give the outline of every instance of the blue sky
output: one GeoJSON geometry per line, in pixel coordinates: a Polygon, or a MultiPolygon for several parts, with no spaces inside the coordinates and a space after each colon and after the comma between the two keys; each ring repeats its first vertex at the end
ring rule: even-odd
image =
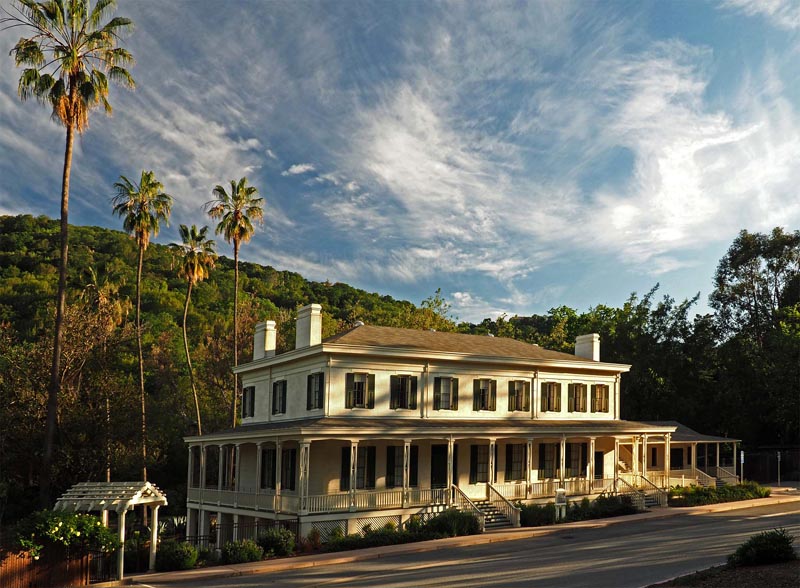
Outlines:
{"type": "MultiPolygon", "coordinates": [[[[309,279],[336,281],[418,302],[440,288],[460,319],[476,321],[488,316],[541,313],[562,303],[583,310],[597,304],[620,305],[634,290],[641,294],[660,281],[661,291],[680,299],[702,293],[698,311],[705,311],[716,264],[738,232],[800,227],[800,5],[797,0],[740,0],[663,2],[427,2],[306,2],[139,0],[120,3],[118,14],[133,18],[137,29],[124,43],[135,56],[136,91],[112,89],[113,117],[95,111],[88,131],[76,143],[70,203],[70,222],[120,228],[108,202],[120,174],[137,179],[142,169],[152,169],[175,199],[171,225],[155,241],[175,242],[178,224],[210,224],[202,209],[214,185],[246,175],[266,199],[265,224],[242,250],[242,259],[299,272],[309,279]]],[[[64,134],[41,105],[16,98],[17,72],[8,56],[0,60],[0,214],[58,214],[64,134]]],[[[20,33],[0,32],[0,52],[6,56],[20,33]]],[[[220,253],[231,255],[230,247],[220,240],[220,253]]]]}

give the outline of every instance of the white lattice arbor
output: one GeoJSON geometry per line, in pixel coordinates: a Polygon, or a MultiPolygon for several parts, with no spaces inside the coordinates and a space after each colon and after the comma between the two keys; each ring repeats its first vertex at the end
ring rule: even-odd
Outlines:
{"type": "Polygon", "coordinates": [[[135,481],[137,482],[85,482],[74,485],[57,500],[54,510],[80,512],[115,511],[118,517],[119,537],[121,546],[118,552],[117,579],[123,579],[124,567],[125,516],[127,511],[139,505],[151,508],[151,539],[149,565],[150,570],[154,570],[158,536],[158,507],[167,505],[166,495],[156,486],[148,482],[135,481]]]}

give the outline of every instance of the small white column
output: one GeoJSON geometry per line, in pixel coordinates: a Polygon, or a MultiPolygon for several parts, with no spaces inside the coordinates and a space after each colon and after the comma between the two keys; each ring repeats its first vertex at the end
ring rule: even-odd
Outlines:
{"type": "MultiPolygon", "coordinates": [[[[720,467],[720,443],[716,443],[716,463],[715,461],[716,469],[720,467]]],[[[716,470],[718,474],[718,469],[716,470]]]]}
{"type": "Polygon", "coordinates": [[[310,442],[306,441],[301,441],[299,445],[298,467],[299,475],[298,486],[299,484],[299,508],[300,514],[307,514],[308,510],[308,489],[310,462],[310,442]]]}
{"type": "Polygon", "coordinates": [[[564,485],[566,465],[566,436],[562,435],[560,442],[559,469],[559,479],[562,488],[564,485]]]}
{"type": "Polygon", "coordinates": [[[194,457],[194,446],[190,445],[188,448],[188,456],[187,475],[188,487],[190,488],[197,487],[197,480],[195,480],[193,475],[194,467],[193,469],[194,457]]]}
{"type": "Polygon", "coordinates": [[[665,487],[669,489],[671,482],[671,433],[667,433],[664,438],[665,440],[665,453],[664,460],[665,482],[665,487]]]}
{"type": "MultiPolygon", "coordinates": [[[[262,474],[263,460],[263,442],[259,442],[256,446],[256,459],[255,494],[259,496],[261,489],[262,474]]],[[[258,510],[259,504],[258,498],[257,500],[256,498],[255,505],[256,510],[258,510]]]]}
{"type": "Polygon", "coordinates": [[[206,478],[207,448],[205,445],[200,445],[200,478],[201,498],[202,500],[203,492],[206,486],[206,478]]]}
{"type": "Polygon", "coordinates": [[[358,448],[358,441],[350,441],[350,453],[351,457],[350,464],[350,486],[349,490],[350,494],[350,510],[354,511],[356,506],[355,499],[357,480],[357,470],[358,448]]]}
{"type": "Polygon", "coordinates": [[[238,507],[238,501],[240,486],[240,443],[235,443],[235,451],[231,453],[233,453],[235,460],[235,462],[232,469],[234,473],[233,487],[234,493],[234,507],[238,507]]]}
{"type": "MultiPolygon", "coordinates": [[[[488,465],[488,484],[494,484],[495,480],[496,466],[495,460],[496,444],[496,438],[489,438],[488,465]]],[[[488,487],[487,489],[487,498],[488,496],[488,487]]]]}
{"type": "MultiPolygon", "coordinates": [[[[225,463],[224,454],[224,445],[218,445],[219,449],[218,454],[219,457],[218,462],[218,491],[222,492],[223,486],[223,478],[225,469],[224,467],[225,463]]],[[[218,496],[218,503],[219,501],[219,494],[218,496]]]]}
{"type": "Polygon", "coordinates": [[[697,443],[692,443],[689,448],[691,463],[692,476],[695,478],[697,477],[697,443]]]}
{"type": "Polygon", "coordinates": [[[239,515],[234,513],[232,516],[232,523],[233,527],[232,538],[233,541],[239,541],[239,530],[238,526],[239,520],[239,515]]]}
{"type": "Polygon", "coordinates": [[[403,494],[402,503],[405,508],[409,501],[410,479],[410,463],[411,443],[411,439],[405,439],[403,449],[403,478],[402,482],[403,494]]]}
{"type": "Polygon", "coordinates": [[[534,442],[533,438],[528,438],[526,446],[526,474],[525,478],[526,482],[526,498],[530,498],[533,470],[533,448],[534,442]]]}
{"type": "Polygon", "coordinates": [[[117,580],[122,580],[124,576],[124,553],[125,531],[125,525],[126,511],[124,510],[118,513],[118,535],[120,543],[120,547],[117,553],[117,580]]]}
{"type": "Polygon", "coordinates": [[[632,442],[632,461],[633,475],[636,476],[640,473],[640,457],[639,438],[634,435],[632,442]]]}
{"type": "Polygon", "coordinates": [[[648,436],[646,433],[643,437],[642,475],[643,477],[647,478],[648,466],[648,436]]]}
{"type": "Polygon", "coordinates": [[[614,469],[613,467],[614,474],[614,485],[615,493],[617,490],[617,481],[619,477],[619,451],[620,443],[618,438],[614,438],[614,469]]]}
{"type": "Polygon", "coordinates": [[[733,443],[733,471],[734,475],[737,479],[737,481],[739,477],[737,471],[737,443],[735,440],[733,443]]]}
{"type": "Polygon", "coordinates": [[[216,530],[216,545],[217,549],[221,549],[223,546],[222,538],[223,518],[223,513],[218,511],[216,521],[217,521],[216,530]]]}
{"type": "MultiPolygon", "coordinates": [[[[159,505],[151,506],[151,532],[149,558],[149,571],[155,571],[156,556],[158,541],[158,515],[159,505]]],[[[187,517],[187,531],[189,521],[187,517]]]]}
{"type": "Polygon", "coordinates": [[[596,443],[596,437],[589,437],[589,455],[587,456],[588,466],[588,473],[589,483],[588,485],[590,493],[594,488],[595,472],[595,461],[594,459],[596,443]]]}
{"type": "Polygon", "coordinates": [[[454,446],[455,442],[451,436],[448,440],[447,467],[447,480],[446,484],[448,505],[452,503],[452,491],[451,486],[453,483],[453,466],[454,446]]]}
{"type": "Polygon", "coordinates": [[[275,481],[274,510],[276,513],[281,511],[281,506],[282,468],[282,440],[276,440],[275,444],[276,448],[275,465],[275,481]]]}

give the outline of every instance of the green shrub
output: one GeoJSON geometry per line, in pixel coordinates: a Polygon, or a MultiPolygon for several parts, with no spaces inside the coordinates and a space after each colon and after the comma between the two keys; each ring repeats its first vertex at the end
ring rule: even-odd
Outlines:
{"type": "Polygon", "coordinates": [[[335,526],[331,531],[328,536],[328,541],[335,541],[344,538],[345,534],[343,530],[340,526],[335,526]]]}
{"type": "Polygon", "coordinates": [[[197,562],[198,558],[198,550],[192,545],[186,542],[170,541],[164,541],[158,547],[156,555],[156,571],[163,571],[185,570],[193,568],[197,562]]]}
{"type": "Polygon", "coordinates": [[[252,562],[261,560],[264,552],[263,548],[251,540],[245,539],[244,540],[229,542],[224,545],[222,549],[222,563],[227,564],[232,564],[252,562]]]}
{"type": "Polygon", "coordinates": [[[320,531],[315,527],[310,530],[307,536],[308,546],[312,549],[316,550],[320,549],[322,543],[320,531]]]}
{"type": "Polygon", "coordinates": [[[98,517],[89,514],[60,512],[44,510],[33,513],[17,524],[17,543],[20,549],[28,552],[31,557],[38,558],[43,550],[52,545],[58,545],[83,551],[94,550],[109,552],[116,550],[121,545],[116,534],[104,526],[98,517]]]}
{"type": "Polygon", "coordinates": [[[471,535],[481,533],[480,523],[477,517],[471,513],[454,509],[448,509],[427,522],[423,529],[429,533],[453,537],[454,536],[471,535]]]}
{"type": "Polygon", "coordinates": [[[750,537],[746,542],[739,546],[735,552],[728,557],[728,563],[735,566],[748,566],[778,563],[798,559],[792,545],[795,538],[784,529],[773,529],[750,537]]]}
{"type": "Polygon", "coordinates": [[[712,487],[693,486],[685,487],[678,486],[670,489],[669,498],[669,505],[678,507],[685,506],[699,506],[703,505],[768,497],[771,489],[759,485],[755,482],[747,481],[741,484],[731,485],[725,485],[718,488],[712,487]]]}
{"type": "Polygon", "coordinates": [[[220,558],[218,553],[216,549],[206,547],[198,549],[198,565],[208,566],[212,566],[220,564],[220,558]]]}
{"type": "Polygon", "coordinates": [[[296,541],[296,537],[290,530],[280,527],[274,527],[260,534],[256,540],[258,544],[263,550],[265,557],[269,557],[273,556],[277,557],[289,555],[295,551],[296,541]]]}
{"type": "Polygon", "coordinates": [[[553,502],[549,502],[544,505],[528,504],[522,505],[520,518],[521,526],[530,527],[549,525],[554,524],[555,520],[555,506],[553,502]]]}

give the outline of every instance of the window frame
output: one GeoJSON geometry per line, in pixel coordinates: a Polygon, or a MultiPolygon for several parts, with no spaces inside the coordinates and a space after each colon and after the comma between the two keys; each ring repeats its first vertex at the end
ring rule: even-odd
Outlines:
{"type": "Polygon", "coordinates": [[[273,381],[272,388],[272,399],[271,414],[273,415],[286,414],[287,410],[287,389],[288,385],[286,379],[273,381]]]}
{"type": "Polygon", "coordinates": [[[473,381],[473,411],[496,411],[496,388],[497,380],[486,378],[475,378],[473,381]]]}
{"type": "Polygon", "coordinates": [[[458,411],[458,390],[459,378],[451,376],[435,376],[434,381],[433,410],[437,411],[441,410],[458,411]],[[446,381],[448,384],[448,406],[442,406],[442,383],[446,381]]]}
{"type": "Polygon", "coordinates": [[[587,413],[587,404],[588,386],[584,383],[570,383],[568,386],[568,412],[573,413],[587,413]]]}
{"type": "Polygon", "coordinates": [[[553,381],[546,381],[541,383],[540,389],[541,391],[541,412],[561,412],[561,383],[553,381]]]}
{"type": "Polygon", "coordinates": [[[390,409],[397,410],[417,410],[417,393],[418,389],[417,382],[417,376],[408,374],[396,374],[390,376],[390,409]]]}
{"type": "Polygon", "coordinates": [[[591,410],[592,413],[609,413],[610,409],[609,405],[610,387],[608,384],[593,384],[591,387],[591,397],[592,395],[591,410]]]}
{"type": "Polygon", "coordinates": [[[324,407],[324,406],[325,373],[320,371],[307,375],[307,410],[317,410],[325,408],[324,407]]]}
{"type": "Polygon", "coordinates": [[[241,418],[249,418],[254,417],[255,411],[255,386],[247,386],[242,389],[241,418]]]}
{"type": "Polygon", "coordinates": [[[347,372],[345,380],[345,407],[349,409],[374,409],[375,374],[364,372],[347,372]],[[359,390],[357,384],[363,384],[363,389],[359,390]],[[363,394],[363,397],[356,396],[363,394]]]}
{"type": "Polygon", "coordinates": [[[509,412],[530,412],[530,381],[518,379],[519,380],[509,380],[508,385],[509,389],[508,408],[509,412]]]}

